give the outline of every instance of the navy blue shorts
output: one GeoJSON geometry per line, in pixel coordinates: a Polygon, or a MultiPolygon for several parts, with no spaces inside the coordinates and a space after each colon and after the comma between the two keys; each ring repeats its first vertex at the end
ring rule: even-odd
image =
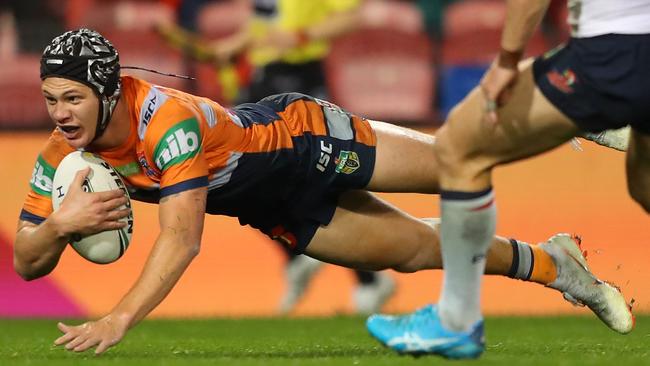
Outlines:
{"type": "MultiPolygon", "coordinates": [[[[243,155],[228,184],[218,189],[209,191],[206,212],[212,214],[222,214],[238,217],[241,225],[249,225],[261,231],[273,239],[281,242],[296,253],[303,253],[320,226],[329,224],[338,204],[339,196],[345,191],[365,188],[371,179],[374,169],[376,149],[376,136],[368,121],[345,111],[330,103],[303,94],[289,93],[268,97],[258,102],[241,105],[233,109],[245,127],[254,124],[286,124],[292,126],[292,148],[243,155]]],[[[287,130],[278,126],[277,131],[287,130]]]]}
{"type": "Polygon", "coordinates": [[[572,38],[565,46],[555,49],[536,59],[533,65],[533,71],[536,83],[548,100],[584,131],[595,132],[623,127],[629,124],[636,130],[650,135],[650,35],[630,35],[608,34],[589,38],[572,38]]]}

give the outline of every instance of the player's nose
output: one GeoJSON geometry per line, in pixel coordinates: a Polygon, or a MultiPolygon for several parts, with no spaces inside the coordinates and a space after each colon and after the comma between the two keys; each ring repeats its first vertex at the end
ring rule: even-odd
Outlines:
{"type": "Polygon", "coordinates": [[[51,117],[58,123],[64,123],[68,121],[71,117],[71,111],[61,103],[57,103],[51,107],[51,117]]]}

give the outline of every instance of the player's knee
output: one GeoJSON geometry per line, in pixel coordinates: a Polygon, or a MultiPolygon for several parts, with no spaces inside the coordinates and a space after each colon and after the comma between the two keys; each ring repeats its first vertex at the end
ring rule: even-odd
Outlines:
{"type": "Polygon", "coordinates": [[[436,142],[434,146],[434,152],[436,161],[441,174],[452,176],[457,176],[463,174],[463,170],[467,168],[468,164],[466,164],[468,156],[463,150],[464,150],[462,146],[458,146],[452,141],[447,128],[443,127],[439,131],[436,136],[436,142]]]}
{"type": "Polygon", "coordinates": [[[413,273],[423,269],[425,269],[418,265],[418,261],[413,259],[416,259],[414,258],[409,258],[409,260],[392,267],[391,269],[395,270],[396,272],[405,273],[413,273]]]}

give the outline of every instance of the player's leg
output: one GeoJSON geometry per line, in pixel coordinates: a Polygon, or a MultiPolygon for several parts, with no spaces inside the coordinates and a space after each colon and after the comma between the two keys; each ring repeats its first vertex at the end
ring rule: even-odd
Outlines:
{"type": "Polygon", "coordinates": [[[630,137],[630,141],[627,153],[626,166],[628,190],[633,199],[641,205],[646,212],[650,213],[650,135],[641,133],[633,129],[630,137]]]}
{"type": "Polygon", "coordinates": [[[354,307],[354,311],[358,314],[364,314],[368,315],[380,311],[383,306],[395,292],[396,285],[394,279],[386,273],[380,272],[357,270],[353,270],[357,283],[353,290],[352,297],[354,307]]]}
{"type": "MultiPolygon", "coordinates": [[[[339,257],[327,257],[330,261],[349,266],[358,266],[360,262],[372,269],[391,268],[407,272],[426,268],[437,269],[441,267],[438,220],[423,220],[429,227],[372,195],[365,197],[355,193],[352,198],[343,198],[339,201],[349,206],[338,207],[333,222],[328,227],[319,229],[318,236],[327,230],[327,237],[323,237],[321,250],[325,253],[335,253],[339,257]]],[[[624,333],[631,329],[631,317],[622,295],[610,285],[592,286],[595,277],[585,268],[576,264],[584,262],[582,254],[574,240],[565,235],[553,237],[546,245],[530,245],[524,242],[495,237],[487,253],[485,273],[504,275],[553,287],[587,305],[612,329],[624,333]],[[592,291],[582,291],[587,286],[592,291]]],[[[376,139],[376,157],[371,179],[367,188],[378,191],[437,193],[437,163],[433,158],[435,137],[405,128],[384,123],[371,121],[376,139]],[[424,157],[415,160],[414,156],[424,157]]],[[[312,239],[311,250],[318,246],[312,239]]]]}
{"type": "MultiPolygon", "coordinates": [[[[408,273],[426,269],[442,269],[440,250],[439,219],[417,219],[400,210],[371,193],[364,191],[349,191],[342,195],[335,214],[329,225],[319,228],[306,249],[306,254],[327,262],[347,267],[374,270],[392,269],[408,273]]],[[[626,334],[633,328],[632,318],[624,298],[616,288],[598,279],[589,271],[577,240],[567,234],[558,234],[539,245],[529,244],[520,240],[495,237],[487,253],[485,273],[506,276],[551,287],[565,294],[567,300],[586,305],[613,330],[626,334]]]]}
{"type": "Polygon", "coordinates": [[[565,142],[580,132],[574,123],[552,104],[545,97],[535,84],[532,68],[532,58],[520,63],[520,75],[512,93],[513,97],[502,107],[498,110],[499,122],[494,125],[484,121],[486,100],[479,86],[474,88],[466,98],[452,110],[446,122],[436,134],[435,154],[441,171],[438,175],[443,188],[453,185],[466,190],[481,190],[491,184],[490,170],[497,165],[530,157],[549,150],[565,142]]]}
{"type": "Polygon", "coordinates": [[[324,263],[308,256],[302,255],[297,255],[291,251],[279,242],[276,243],[286,252],[285,275],[285,291],[280,301],[278,309],[281,314],[287,314],[291,312],[303,296],[307,289],[311,281],[324,263]]]}
{"type": "MultiPolygon", "coordinates": [[[[309,287],[312,280],[322,267],[324,263],[307,255],[297,255],[280,242],[276,242],[286,254],[285,272],[285,290],[280,300],[278,310],[280,314],[288,314],[295,308],[309,287]]],[[[380,311],[383,306],[395,291],[396,284],[392,277],[387,274],[379,272],[359,270],[350,270],[357,283],[352,292],[352,299],[355,312],[359,314],[369,314],[380,311]]]]}
{"type": "Polygon", "coordinates": [[[444,326],[455,331],[469,330],[481,320],[480,305],[480,289],[486,251],[495,232],[496,222],[496,208],[492,191],[491,170],[496,165],[529,157],[551,149],[566,141],[578,133],[578,128],[546,99],[534,83],[531,60],[521,63],[519,79],[512,92],[512,99],[498,111],[499,123],[492,125],[484,120],[486,101],[479,87],[475,88],[451,113],[447,121],[437,133],[436,156],[438,160],[441,191],[441,241],[445,275],[439,305],[439,309],[444,326]]]}
{"type": "Polygon", "coordinates": [[[439,171],[434,149],[436,142],[436,136],[379,121],[369,121],[377,140],[375,164],[371,179],[365,188],[370,191],[381,192],[402,192],[438,194],[439,190],[438,173],[439,171]]]}
{"type": "MultiPolygon", "coordinates": [[[[438,230],[437,220],[420,220],[397,208],[368,191],[354,190],[343,193],[339,199],[339,204],[331,221],[328,225],[319,228],[307,247],[305,253],[323,261],[347,267],[375,271],[389,269],[409,273],[425,269],[441,269],[438,230]]],[[[513,245],[509,239],[497,237],[488,254],[487,274],[509,275],[513,266],[513,245]]]]}

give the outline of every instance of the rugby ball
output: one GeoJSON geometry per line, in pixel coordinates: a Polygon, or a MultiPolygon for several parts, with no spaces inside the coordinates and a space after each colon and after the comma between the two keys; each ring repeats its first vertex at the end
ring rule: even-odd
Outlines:
{"type": "MultiPolygon", "coordinates": [[[[88,152],[76,151],[67,155],[61,162],[57,168],[53,179],[52,200],[53,209],[57,211],[65,197],[68,189],[78,171],[90,166],[91,170],[83,184],[84,192],[96,192],[121,189],[127,198],[127,204],[121,207],[131,208],[130,197],[122,179],[112,166],[98,156],[88,152]]],[[[130,242],[133,228],[133,213],[121,220],[127,223],[124,228],[106,231],[84,237],[76,236],[69,244],[84,258],[94,263],[103,264],[114,262],[122,256],[128,247],[130,242]]]]}

